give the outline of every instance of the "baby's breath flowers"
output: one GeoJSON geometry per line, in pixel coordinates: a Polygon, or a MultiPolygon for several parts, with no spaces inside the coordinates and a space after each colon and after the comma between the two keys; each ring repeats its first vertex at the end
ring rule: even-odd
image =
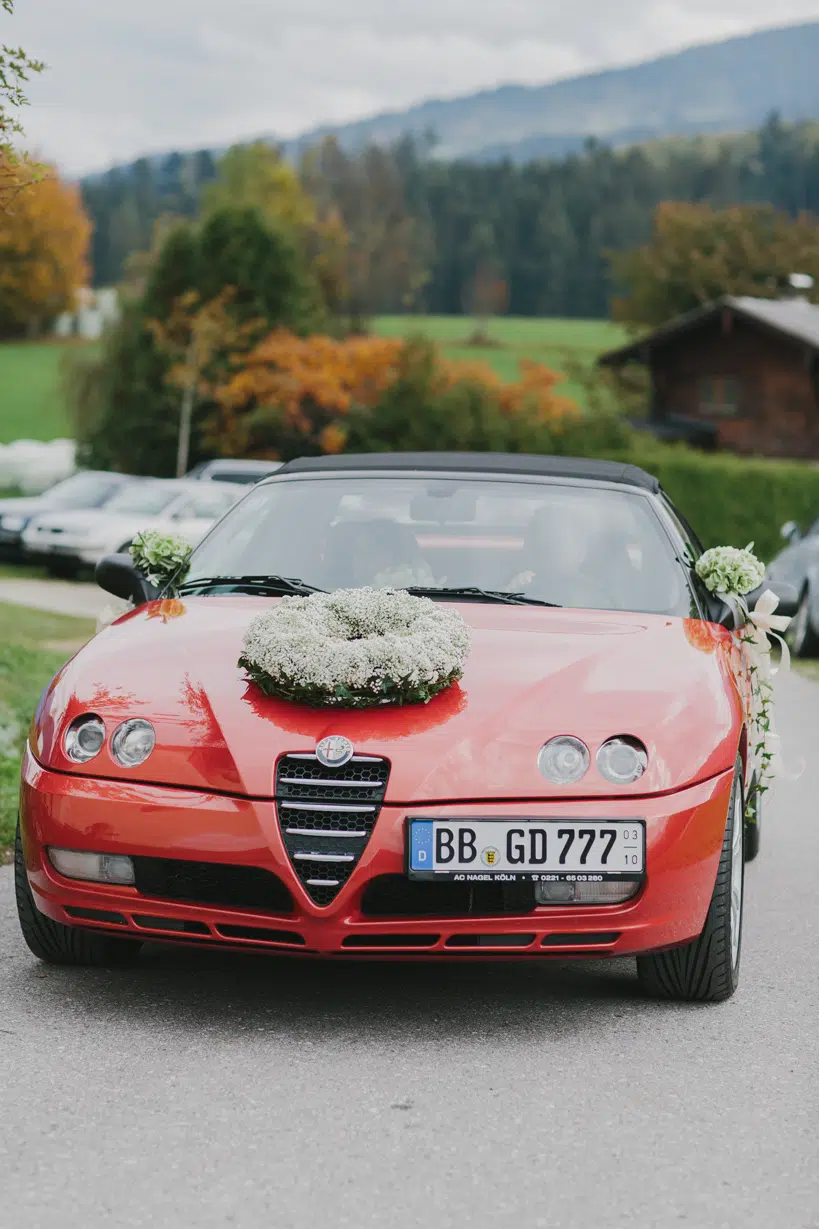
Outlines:
{"type": "Polygon", "coordinates": [[[384,704],[425,703],[460,679],[470,648],[470,631],[460,613],[401,590],[364,588],[314,594],[306,598],[284,596],[276,606],[255,618],[247,629],[240,665],[265,694],[314,706],[364,708],[384,704]]]}

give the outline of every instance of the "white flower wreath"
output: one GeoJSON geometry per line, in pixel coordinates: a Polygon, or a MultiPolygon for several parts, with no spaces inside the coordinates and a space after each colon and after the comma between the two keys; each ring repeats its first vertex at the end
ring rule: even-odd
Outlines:
{"type": "Polygon", "coordinates": [[[457,612],[401,590],[364,588],[314,594],[308,597],[283,597],[276,606],[255,618],[248,628],[239,664],[266,694],[315,706],[362,708],[383,704],[425,703],[459,679],[471,646],[470,629],[457,612]]]}

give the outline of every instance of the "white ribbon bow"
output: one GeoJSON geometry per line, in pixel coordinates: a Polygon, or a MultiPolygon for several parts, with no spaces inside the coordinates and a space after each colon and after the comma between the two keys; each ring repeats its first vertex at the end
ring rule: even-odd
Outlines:
{"type": "Polygon", "coordinates": [[[759,670],[761,680],[768,682],[777,674],[779,669],[788,671],[790,667],[790,652],[787,644],[780,633],[786,632],[791,622],[789,617],[775,614],[780,600],[770,589],[766,589],[757,602],[754,610],[747,613],[748,630],[745,637],[752,660],[759,670]],[[772,669],[770,657],[772,646],[770,637],[778,641],[781,647],[781,662],[777,669],[772,669]]]}

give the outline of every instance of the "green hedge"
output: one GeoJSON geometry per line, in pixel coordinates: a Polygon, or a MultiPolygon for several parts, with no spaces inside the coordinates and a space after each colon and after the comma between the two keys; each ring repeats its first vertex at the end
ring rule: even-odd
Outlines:
{"type": "Polygon", "coordinates": [[[753,541],[758,557],[769,562],[783,547],[780,530],[785,521],[794,520],[804,529],[819,517],[819,466],[806,463],[740,458],[725,454],[701,454],[688,450],[637,443],[627,458],[658,477],[667,493],[687,518],[706,546],[728,544],[742,547],[753,541]]]}

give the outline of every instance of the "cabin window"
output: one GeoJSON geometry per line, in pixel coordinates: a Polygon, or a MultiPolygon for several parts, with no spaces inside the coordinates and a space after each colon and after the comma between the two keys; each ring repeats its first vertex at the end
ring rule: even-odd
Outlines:
{"type": "Polygon", "coordinates": [[[713,377],[702,379],[700,387],[700,411],[705,415],[724,417],[731,416],[738,412],[740,403],[740,383],[735,377],[713,377]]]}

